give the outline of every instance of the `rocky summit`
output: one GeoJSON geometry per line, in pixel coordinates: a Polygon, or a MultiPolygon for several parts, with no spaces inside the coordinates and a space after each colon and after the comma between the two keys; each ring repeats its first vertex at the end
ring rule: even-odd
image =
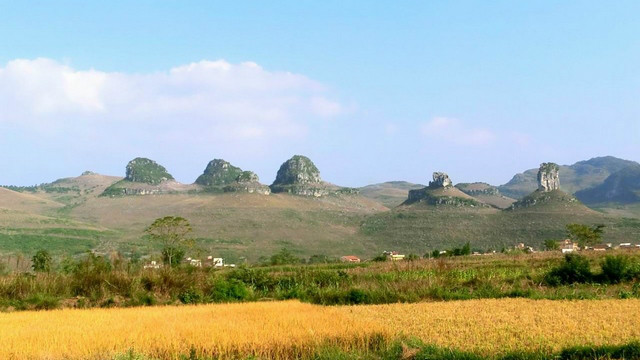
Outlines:
{"type": "Polygon", "coordinates": [[[283,163],[279,169],[274,183],[270,187],[273,193],[287,193],[297,195],[319,197],[332,194],[357,194],[359,190],[350,188],[342,188],[322,181],[319,170],[309,158],[301,155],[295,155],[290,159],[283,163]]]}
{"type": "Polygon", "coordinates": [[[174,179],[172,175],[168,173],[166,169],[152,160],[145,158],[135,158],[128,163],[126,167],[126,175],[125,180],[132,182],[144,183],[154,185],[159,184],[164,181],[174,179]]]}
{"type": "Polygon", "coordinates": [[[295,155],[284,163],[280,167],[273,185],[291,185],[314,184],[318,184],[322,183],[319,170],[309,158],[301,155],[295,155]]]}
{"type": "Polygon", "coordinates": [[[208,163],[202,175],[198,177],[195,183],[204,187],[206,190],[216,192],[241,192],[256,193],[268,195],[271,191],[269,187],[260,183],[258,175],[251,171],[243,171],[241,168],[237,167],[222,159],[214,159],[208,163]]]}
{"type": "Polygon", "coordinates": [[[442,172],[433,172],[433,181],[430,181],[427,187],[420,189],[409,190],[408,199],[402,204],[407,205],[421,203],[431,205],[450,205],[460,207],[470,206],[472,207],[484,205],[472,197],[464,193],[455,187],[447,174],[442,172]]]}
{"type": "Polygon", "coordinates": [[[447,174],[443,172],[434,172],[432,176],[434,180],[429,182],[429,187],[432,188],[443,188],[450,187],[453,185],[451,180],[447,174]]]}
{"type": "Polygon", "coordinates": [[[195,183],[204,186],[221,186],[230,184],[237,181],[238,177],[244,172],[241,168],[237,167],[222,159],[214,159],[208,163],[202,175],[201,175],[196,179],[195,183]]]}
{"type": "Polygon", "coordinates": [[[560,189],[559,174],[559,166],[554,163],[542,163],[540,166],[537,177],[538,183],[538,190],[544,192],[548,192],[560,189]]]}
{"type": "Polygon", "coordinates": [[[295,155],[290,159],[283,163],[279,169],[275,180],[270,189],[275,193],[280,193],[284,192],[298,195],[319,197],[320,196],[328,195],[330,192],[323,183],[318,169],[312,161],[307,157],[300,155],[295,155]]]}

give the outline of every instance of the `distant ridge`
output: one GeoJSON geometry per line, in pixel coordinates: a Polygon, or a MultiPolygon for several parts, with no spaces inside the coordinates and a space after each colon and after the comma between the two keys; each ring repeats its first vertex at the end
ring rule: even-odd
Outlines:
{"type": "MultiPolygon", "coordinates": [[[[605,156],[577,162],[572,165],[561,165],[559,168],[559,173],[562,180],[561,185],[561,189],[568,193],[573,194],[578,191],[598,185],[605,181],[608,176],[629,166],[638,164],[637,162],[628,160],[621,159],[611,156],[605,156]]],[[[504,195],[516,199],[518,199],[528,195],[537,188],[537,182],[536,178],[538,169],[530,169],[518,174],[517,174],[507,183],[498,187],[499,191],[504,195]]]]}
{"type": "Polygon", "coordinates": [[[593,205],[611,203],[628,204],[640,202],[640,165],[631,165],[610,175],[602,184],[576,192],[576,197],[585,203],[593,205]]]}

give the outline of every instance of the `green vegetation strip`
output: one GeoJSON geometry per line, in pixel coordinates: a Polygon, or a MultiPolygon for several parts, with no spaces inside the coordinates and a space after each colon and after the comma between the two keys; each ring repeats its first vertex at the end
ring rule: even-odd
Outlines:
{"type": "Polygon", "coordinates": [[[481,257],[466,256],[454,258],[393,262],[354,264],[281,265],[228,268],[199,268],[188,265],[179,265],[173,268],[145,269],[140,261],[116,257],[111,259],[90,254],[77,258],[68,258],[40,267],[49,270],[33,273],[9,273],[0,277],[0,310],[50,309],[60,307],[103,307],[185,303],[185,304],[294,299],[322,305],[351,304],[382,304],[386,303],[520,297],[534,299],[611,299],[640,298],[640,253],[614,252],[614,255],[593,253],[584,257],[564,257],[552,254],[510,256],[500,255],[481,257]]]}

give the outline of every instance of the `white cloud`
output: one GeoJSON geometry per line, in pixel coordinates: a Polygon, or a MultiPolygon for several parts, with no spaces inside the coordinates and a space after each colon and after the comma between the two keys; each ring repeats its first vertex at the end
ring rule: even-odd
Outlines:
{"type": "Polygon", "coordinates": [[[53,132],[95,133],[96,128],[100,129],[103,140],[113,142],[122,137],[124,129],[160,137],[168,133],[182,132],[195,138],[206,136],[208,141],[222,140],[228,142],[250,139],[269,142],[306,133],[310,123],[317,119],[339,116],[343,111],[340,103],[328,97],[326,87],[304,76],[285,72],[270,72],[251,62],[232,64],[222,60],[197,62],[176,67],[164,72],[144,74],[130,74],[77,69],[50,59],[23,60],[19,58],[0,68],[0,123],[18,125],[27,130],[53,132]]]}
{"type": "Polygon", "coordinates": [[[457,145],[468,146],[485,146],[493,144],[497,139],[497,134],[488,129],[482,128],[472,128],[467,126],[459,120],[454,118],[440,117],[435,117],[430,121],[423,124],[421,130],[423,135],[432,139],[453,143],[457,145]]]}

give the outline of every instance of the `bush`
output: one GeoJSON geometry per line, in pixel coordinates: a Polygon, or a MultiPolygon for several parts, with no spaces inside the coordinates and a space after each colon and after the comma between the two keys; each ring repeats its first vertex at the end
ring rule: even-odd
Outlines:
{"type": "Polygon", "coordinates": [[[380,254],[373,258],[372,260],[376,262],[384,262],[388,260],[387,256],[383,254],[380,254]]]}
{"type": "Polygon", "coordinates": [[[35,272],[50,272],[51,268],[52,258],[49,253],[45,250],[39,250],[32,258],[32,267],[35,272]]]}
{"type": "Polygon", "coordinates": [[[216,302],[235,301],[244,300],[248,298],[250,293],[249,290],[243,282],[239,280],[235,279],[231,279],[227,280],[223,279],[219,279],[214,282],[212,287],[210,297],[212,301],[216,302]]]}
{"type": "Polygon", "coordinates": [[[292,254],[288,249],[282,248],[279,252],[271,256],[270,261],[270,265],[278,265],[299,264],[302,260],[292,254]]]}
{"type": "Polygon", "coordinates": [[[49,294],[38,293],[32,296],[25,301],[30,304],[34,309],[39,310],[49,310],[57,308],[59,305],[59,299],[49,294]]]}
{"type": "Polygon", "coordinates": [[[634,276],[631,266],[631,262],[628,257],[621,255],[616,256],[606,256],[601,264],[602,270],[602,281],[613,284],[629,280],[634,276]]]}
{"type": "Polygon", "coordinates": [[[178,298],[182,303],[187,304],[196,304],[204,302],[204,298],[203,293],[198,289],[194,288],[190,288],[178,294],[178,298]]]}
{"type": "Polygon", "coordinates": [[[369,302],[369,298],[368,294],[364,291],[359,289],[351,289],[348,294],[347,297],[347,303],[350,304],[364,304],[369,302]]]}
{"type": "Polygon", "coordinates": [[[410,261],[414,261],[420,259],[420,258],[417,254],[409,253],[405,258],[405,260],[410,261]]]}
{"type": "Polygon", "coordinates": [[[587,258],[576,254],[566,254],[564,263],[558,267],[554,268],[548,273],[545,276],[545,281],[548,285],[555,286],[564,284],[583,283],[589,282],[593,279],[593,275],[590,269],[590,266],[587,258]]]}

